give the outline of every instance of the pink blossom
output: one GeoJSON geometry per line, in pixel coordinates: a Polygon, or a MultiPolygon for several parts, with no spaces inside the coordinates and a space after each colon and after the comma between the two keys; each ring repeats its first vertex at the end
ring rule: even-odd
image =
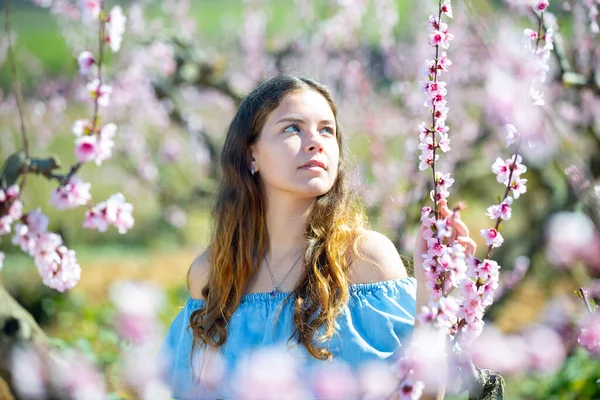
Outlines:
{"type": "Polygon", "coordinates": [[[419,320],[420,325],[426,325],[433,322],[436,318],[438,314],[438,311],[436,307],[428,306],[422,306],[421,311],[417,316],[418,321],[419,320]]]}
{"type": "Polygon", "coordinates": [[[134,219],[132,215],[133,207],[131,204],[126,202],[125,197],[120,193],[111,196],[106,202],[106,216],[108,221],[116,227],[121,234],[126,233],[134,224],[134,219]]]}
{"type": "Polygon", "coordinates": [[[14,234],[12,238],[12,243],[20,247],[22,251],[32,255],[35,247],[35,238],[38,237],[34,234],[31,234],[27,225],[19,223],[17,223],[14,228],[14,234]]]}
{"type": "Polygon", "coordinates": [[[446,37],[446,35],[442,32],[438,30],[439,31],[435,31],[430,35],[430,39],[429,44],[433,46],[441,45],[445,45],[446,37]]]}
{"type": "Polygon", "coordinates": [[[419,126],[418,128],[419,132],[420,141],[424,141],[427,136],[432,132],[429,128],[429,124],[428,126],[425,122],[422,122],[419,126]]]}
{"type": "Polygon", "coordinates": [[[155,318],[164,306],[166,300],[164,292],[157,286],[153,284],[139,281],[120,281],[111,285],[109,289],[109,296],[111,301],[115,306],[119,312],[131,315],[135,315],[147,318],[155,318]],[[131,298],[139,299],[139,302],[132,302],[131,298]]]}
{"type": "Polygon", "coordinates": [[[434,147],[435,149],[432,136],[427,136],[418,146],[419,149],[422,150],[422,154],[424,157],[431,158],[433,157],[434,147]]]}
{"type": "Polygon", "coordinates": [[[447,59],[447,54],[446,52],[442,52],[440,57],[438,59],[438,70],[446,72],[448,71],[448,67],[452,65],[452,61],[448,58],[447,59]]]}
{"type": "Polygon", "coordinates": [[[81,136],[75,140],[75,154],[76,158],[79,163],[83,163],[91,161],[96,159],[98,151],[98,141],[96,135],[89,136],[81,136]]]}
{"type": "Polygon", "coordinates": [[[46,381],[47,379],[44,366],[38,353],[31,347],[14,346],[10,354],[10,369],[12,376],[12,382],[18,394],[24,398],[38,399],[47,398],[46,393],[46,381]]]}
{"type": "Polygon", "coordinates": [[[16,184],[14,184],[12,185],[6,189],[6,195],[8,199],[14,199],[18,197],[20,193],[20,187],[16,184]]]}
{"type": "Polygon", "coordinates": [[[494,228],[490,228],[488,229],[483,229],[480,231],[481,235],[485,238],[486,244],[486,245],[495,247],[499,247],[501,246],[503,242],[503,238],[501,234],[495,229],[494,228]]]}
{"type": "Polygon", "coordinates": [[[510,220],[512,213],[511,205],[513,202],[513,198],[508,195],[506,199],[505,199],[499,204],[488,207],[486,215],[487,215],[492,219],[496,219],[500,218],[504,220],[510,220]]]}
{"type": "Polygon", "coordinates": [[[448,218],[444,218],[446,219],[438,219],[435,223],[435,224],[437,231],[437,235],[438,239],[441,239],[445,237],[450,237],[452,233],[452,226],[448,218]]]}
{"type": "Polygon", "coordinates": [[[527,190],[526,186],[527,180],[528,179],[520,178],[515,179],[513,176],[512,182],[510,186],[512,191],[512,193],[515,199],[519,198],[521,194],[524,194],[527,190]]]}
{"type": "Polygon", "coordinates": [[[359,391],[364,399],[380,399],[388,397],[393,392],[398,383],[390,367],[386,364],[379,362],[371,361],[373,362],[364,363],[358,372],[357,380],[359,387],[359,391]]]}
{"type": "Polygon", "coordinates": [[[579,212],[573,212],[563,211],[552,215],[549,220],[546,230],[546,256],[554,265],[561,266],[566,266],[584,258],[587,251],[597,245],[596,239],[597,233],[593,222],[586,214],[579,212]]]}
{"type": "Polygon", "coordinates": [[[246,400],[280,400],[284,392],[285,398],[291,400],[297,400],[309,398],[306,386],[299,378],[299,367],[296,359],[279,347],[268,347],[252,353],[239,363],[233,381],[236,383],[234,387],[236,394],[235,398],[246,400]]]}
{"type": "Polygon", "coordinates": [[[445,87],[446,83],[444,82],[437,82],[433,81],[435,82],[424,82],[424,90],[426,94],[427,94],[429,98],[433,99],[439,94],[445,95],[447,94],[447,90],[445,87]]]}
{"type": "Polygon", "coordinates": [[[102,161],[109,159],[112,155],[112,148],[114,147],[114,143],[113,138],[116,134],[117,126],[113,123],[109,123],[102,128],[99,135],[98,140],[98,144],[96,156],[95,161],[97,165],[101,165],[102,161]]]}
{"type": "Polygon", "coordinates": [[[423,391],[424,387],[424,383],[420,381],[413,382],[410,380],[406,380],[401,383],[398,393],[399,395],[399,400],[417,400],[421,398],[423,391]]]}
{"type": "Polygon", "coordinates": [[[508,147],[514,143],[520,138],[520,134],[517,130],[515,126],[511,124],[507,124],[506,126],[505,124],[506,132],[506,147],[508,147]]]}
{"type": "Polygon", "coordinates": [[[101,232],[105,232],[108,228],[109,224],[104,215],[105,209],[103,206],[101,208],[102,203],[87,211],[86,212],[85,218],[82,226],[85,228],[97,230],[101,232]]]}
{"type": "Polygon", "coordinates": [[[75,399],[104,399],[108,397],[103,376],[89,360],[79,353],[70,351],[63,354],[61,358],[61,362],[56,362],[51,369],[53,377],[53,382],[67,395],[64,397],[75,399]]]}
{"type": "Polygon", "coordinates": [[[479,319],[476,319],[471,322],[467,324],[462,328],[461,333],[460,340],[460,344],[462,348],[469,348],[473,343],[481,334],[482,331],[485,324],[483,320],[479,319]]]}
{"type": "Polygon", "coordinates": [[[441,134],[439,135],[447,134],[448,130],[449,132],[449,127],[446,125],[444,120],[436,120],[435,127],[435,131],[439,133],[441,134]]]}
{"type": "MultiPolygon", "coordinates": [[[[430,167],[433,163],[434,159],[430,157],[428,157],[423,154],[419,156],[420,163],[419,164],[419,169],[421,170],[425,170],[430,167]]],[[[439,158],[439,154],[435,154],[435,160],[436,162],[439,158]]]]}
{"type": "Polygon", "coordinates": [[[14,200],[10,207],[8,211],[8,216],[9,216],[15,221],[19,220],[22,216],[23,205],[22,201],[18,200],[14,200]]]}
{"type": "Polygon", "coordinates": [[[42,213],[40,207],[34,210],[27,213],[25,217],[27,225],[31,234],[40,234],[46,232],[48,228],[49,218],[42,213]]]}
{"type": "Polygon", "coordinates": [[[438,145],[441,151],[445,153],[451,150],[449,137],[447,133],[441,133],[439,138],[438,145]]]}
{"type": "MultiPolygon", "coordinates": [[[[444,106],[447,104],[447,100],[445,98],[445,93],[443,92],[439,92],[433,96],[431,103],[434,107],[444,106]]],[[[425,105],[429,106],[429,105],[426,101],[425,105]]]]}
{"type": "Polygon", "coordinates": [[[498,157],[492,166],[492,172],[496,174],[497,174],[497,181],[502,183],[503,182],[507,180],[510,173],[510,171],[509,166],[505,163],[506,162],[499,157],[498,157]]]}
{"type": "Polygon", "coordinates": [[[449,18],[453,18],[451,2],[451,0],[444,0],[441,6],[441,11],[446,14],[449,18]]]}
{"type": "Polygon", "coordinates": [[[76,120],[73,124],[72,128],[72,132],[75,136],[80,137],[86,135],[88,135],[93,132],[93,127],[90,121],[86,119],[79,119],[81,120],[76,120]]]}
{"type": "Polygon", "coordinates": [[[529,369],[542,372],[548,374],[556,373],[562,365],[566,355],[566,351],[561,337],[554,329],[540,325],[534,325],[523,332],[522,336],[524,337],[527,347],[529,358],[529,369]]]}
{"type": "Polygon", "coordinates": [[[72,176],[68,183],[53,190],[51,194],[50,204],[54,204],[57,209],[60,210],[77,207],[86,204],[91,198],[90,190],[91,184],[83,182],[78,176],[72,176]]]}
{"type": "Polygon", "coordinates": [[[421,222],[423,222],[425,218],[429,218],[433,210],[432,208],[428,206],[424,206],[421,211],[421,222]]]}
{"type": "Polygon", "coordinates": [[[584,320],[580,334],[578,338],[578,343],[582,346],[586,348],[589,352],[595,355],[600,356],[600,313],[596,312],[584,320]]]}
{"type": "Polygon", "coordinates": [[[496,290],[498,289],[499,285],[497,280],[492,280],[480,287],[479,292],[481,296],[483,306],[486,307],[490,306],[494,302],[496,290]]]}
{"type": "Polygon", "coordinates": [[[109,43],[112,51],[116,52],[120,49],[126,24],[127,19],[124,15],[121,7],[117,5],[112,8],[110,12],[109,17],[107,21],[107,35],[106,39],[109,43]]]}
{"type": "Polygon", "coordinates": [[[443,106],[445,105],[440,105],[438,106],[437,106],[433,114],[436,120],[436,126],[438,126],[445,122],[449,109],[450,108],[443,106]]]}
{"type": "Polygon", "coordinates": [[[523,33],[528,40],[528,42],[532,40],[536,40],[537,38],[537,32],[531,29],[527,28],[528,29],[525,29],[523,33]]]}
{"type": "MultiPolygon", "coordinates": [[[[510,174],[511,168],[513,168],[513,158],[508,159],[504,160],[498,157],[492,166],[492,170],[497,176],[497,181],[502,182],[506,185],[508,185],[508,178],[510,174]]],[[[522,164],[522,157],[519,155],[517,155],[516,161],[512,177],[513,180],[518,178],[521,174],[527,171],[527,167],[522,164]]]]}
{"type": "Polygon", "coordinates": [[[499,265],[494,260],[485,259],[481,262],[476,264],[470,264],[469,266],[477,265],[470,273],[475,277],[480,278],[483,282],[494,281],[498,282],[499,274],[499,265]]]}
{"type": "Polygon", "coordinates": [[[60,260],[56,251],[63,243],[61,236],[55,233],[49,232],[43,232],[37,236],[35,248],[33,250],[33,255],[38,266],[45,264],[51,264],[60,260]]]}
{"type": "Polygon", "coordinates": [[[80,5],[82,9],[83,15],[88,18],[96,19],[99,17],[103,1],[104,0],[79,0],[80,5]]]}
{"type": "Polygon", "coordinates": [[[84,75],[84,76],[89,74],[91,67],[96,61],[92,53],[88,51],[83,51],[83,52],[79,54],[78,59],[79,71],[80,75],[84,75]]]}
{"type": "Polygon", "coordinates": [[[7,198],[6,195],[5,191],[1,188],[0,189],[0,202],[2,202],[6,201],[7,198]]]}
{"type": "Polygon", "coordinates": [[[515,335],[505,335],[494,327],[490,327],[485,329],[481,335],[474,343],[469,352],[474,363],[483,367],[488,368],[503,374],[520,372],[526,369],[529,363],[529,359],[526,342],[521,336],[515,335]]]}
{"type": "Polygon", "coordinates": [[[124,196],[120,193],[117,193],[104,202],[98,204],[86,212],[86,216],[83,225],[84,228],[95,229],[104,232],[110,224],[115,226],[122,235],[134,225],[134,219],[132,215],[133,207],[130,203],[126,203],[124,196]]]}
{"type": "Polygon", "coordinates": [[[439,188],[444,190],[452,186],[455,180],[451,178],[451,174],[449,173],[444,174],[438,171],[437,171],[435,175],[435,179],[437,184],[439,188]]]}
{"type": "Polygon", "coordinates": [[[529,90],[529,95],[533,101],[533,105],[537,106],[541,106],[545,105],[545,101],[543,99],[543,93],[534,89],[532,86],[529,90]]]}
{"type": "Polygon", "coordinates": [[[356,397],[358,386],[356,381],[349,366],[343,363],[335,362],[320,365],[311,370],[311,384],[313,393],[319,398],[336,400],[335,399],[343,400],[356,397]]]}
{"type": "Polygon", "coordinates": [[[535,10],[536,10],[540,12],[544,12],[547,8],[549,5],[549,1],[547,0],[538,0],[537,5],[536,3],[535,10]]]}
{"type": "Polygon", "coordinates": [[[0,236],[5,235],[11,232],[11,226],[14,221],[9,215],[5,215],[5,216],[0,217],[0,236]]]}
{"type": "Polygon", "coordinates": [[[56,248],[54,254],[50,257],[38,258],[36,255],[36,263],[39,272],[42,277],[44,284],[61,292],[74,287],[80,279],[81,275],[81,268],[76,259],[75,251],[68,249],[62,245],[56,248]]]}
{"type": "Polygon", "coordinates": [[[110,104],[110,96],[112,92],[112,87],[105,85],[101,84],[100,79],[96,79],[93,81],[88,83],[87,87],[93,99],[97,101],[99,106],[106,107],[110,104]]]}
{"type": "Polygon", "coordinates": [[[433,15],[430,15],[427,22],[428,27],[428,31],[431,33],[439,30],[440,28],[440,26],[438,18],[433,15]]]}

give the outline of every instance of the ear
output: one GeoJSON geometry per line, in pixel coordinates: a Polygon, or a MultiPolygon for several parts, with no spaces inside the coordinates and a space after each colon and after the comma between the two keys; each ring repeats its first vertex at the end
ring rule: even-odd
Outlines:
{"type": "Polygon", "coordinates": [[[248,169],[250,169],[254,166],[255,174],[259,169],[258,164],[256,160],[257,159],[256,148],[255,144],[248,146],[247,157],[247,161],[248,169]]]}

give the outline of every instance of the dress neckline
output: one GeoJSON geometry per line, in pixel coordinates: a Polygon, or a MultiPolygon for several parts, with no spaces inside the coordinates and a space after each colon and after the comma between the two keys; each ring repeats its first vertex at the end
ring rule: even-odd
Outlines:
{"type": "MultiPolygon", "coordinates": [[[[395,285],[403,285],[416,284],[415,278],[411,277],[407,277],[369,283],[357,283],[349,285],[349,291],[351,296],[362,295],[378,290],[391,288],[395,285]]],[[[273,295],[269,292],[251,292],[242,295],[241,303],[264,302],[280,302],[288,297],[292,292],[278,292],[273,295]]],[[[203,299],[190,298],[189,299],[194,302],[204,303],[203,299]]]]}

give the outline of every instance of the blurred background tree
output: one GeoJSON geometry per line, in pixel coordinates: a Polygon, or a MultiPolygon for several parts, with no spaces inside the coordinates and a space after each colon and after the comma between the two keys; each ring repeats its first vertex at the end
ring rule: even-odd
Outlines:
{"type": "MultiPolygon", "coordinates": [[[[314,77],[332,88],[340,108],[340,117],[354,161],[352,181],[368,209],[372,225],[393,239],[402,253],[411,256],[422,205],[429,201],[429,177],[418,170],[418,124],[425,119],[420,88],[424,60],[431,56],[424,25],[435,4],[431,2],[388,0],[266,0],[120,1],[129,20],[121,52],[107,57],[112,66],[107,72],[114,83],[113,100],[105,118],[118,124],[114,156],[102,169],[87,164],[78,175],[93,183],[92,196],[100,199],[120,190],[135,207],[136,226],[126,235],[110,232],[102,234],[81,228],[81,210],[58,211],[48,204],[49,193],[57,183],[33,178],[23,196],[28,209],[39,207],[50,217],[52,230],[61,233],[69,248],[76,249],[83,272],[79,286],[64,295],[43,287],[31,260],[5,239],[0,246],[6,257],[1,283],[28,309],[48,334],[97,354],[109,372],[117,357],[107,288],[118,279],[137,279],[155,282],[167,291],[168,306],[162,315],[165,324],[172,319],[187,296],[184,277],[191,260],[205,246],[210,230],[210,202],[219,178],[218,160],[225,131],[240,99],[260,81],[281,72],[314,77]]],[[[600,42],[593,0],[552,2],[545,25],[554,28],[556,41],[544,92],[545,107],[541,112],[525,106],[516,93],[530,72],[524,66],[523,29],[538,26],[537,16],[522,0],[486,2],[465,1],[454,4],[452,70],[448,77],[452,152],[440,162],[443,171],[453,171],[456,181],[450,205],[463,201],[469,206],[460,214],[474,233],[489,223],[484,211],[502,193],[489,167],[496,157],[506,158],[504,124],[518,122],[529,145],[524,148],[529,191],[514,206],[513,219],[502,232],[506,244],[494,257],[514,281],[488,312],[488,323],[507,333],[519,333],[533,322],[550,326],[561,335],[568,357],[552,371],[526,376],[516,372],[508,384],[508,398],[600,398],[598,361],[576,346],[579,318],[586,310],[572,291],[585,285],[593,298],[600,296],[597,280],[600,274],[599,210],[600,142],[600,42]],[[572,212],[584,212],[594,234],[585,236],[572,212]],[[568,212],[558,228],[549,223],[558,212],[568,212]],[[558,247],[566,257],[556,257],[558,247]]],[[[67,166],[74,162],[71,125],[85,107],[82,78],[78,77],[76,56],[94,43],[95,30],[79,20],[79,9],[74,1],[12,1],[11,22],[33,153],[54,154],[67,166]]],[[[6,60],[7,37],[1,36],[0,43],[0,157],[4,159],[21,147],[11,76],[6,60]]],[[[473,235],[483,250],[483,238],[473,235]]]]}

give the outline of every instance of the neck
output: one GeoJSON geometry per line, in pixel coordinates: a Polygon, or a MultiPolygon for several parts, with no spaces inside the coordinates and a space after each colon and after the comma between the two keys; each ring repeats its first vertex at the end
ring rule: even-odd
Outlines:
{"type": "Polygon", "coordinates": [[[267,256],[271,260],[278,261],[271,264],[275,269],[277,264],[288,258],[295,258],[299,255],[298,250],[305,245],[305,230],[308,216],[315,202],[315,198],[302,199],[279,196],[275,199],[273,195],[267,196],[266,221],[269,237],[270,248],[268,249],[267,256]]]}

